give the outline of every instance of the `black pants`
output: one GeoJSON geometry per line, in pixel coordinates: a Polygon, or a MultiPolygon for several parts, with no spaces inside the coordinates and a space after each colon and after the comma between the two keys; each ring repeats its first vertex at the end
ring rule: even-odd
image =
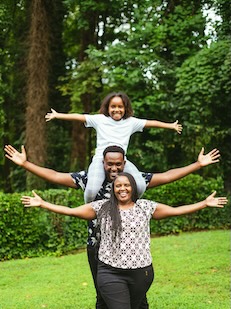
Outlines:
{"type": "MultiPolygon", "coordinates": [[[[94,283],[96,291],[96,309],[109,309],[100,293],[97,283],[97,278],[98,264],[98,260],[96,255],[95,248],[90,246],[87,246],[87,250],[88,260],[94,283]]],[[[141,309],[148,309],[149,307],[146,296],[146,292],[138,308],[141,309]]],[[[127,309],[130,307],[126,308],[127,309]]]]}
{"type": "Polygon", "coordinates": [[[111,309],[139,309],[142,301],[154,279],[154,273],[152,265],[144,268],[134,269],[121,269],[112,267],[103,263],[99,261],[98,264],[97,283],[100,290],[101,294],[107,305],[111,309]]]}

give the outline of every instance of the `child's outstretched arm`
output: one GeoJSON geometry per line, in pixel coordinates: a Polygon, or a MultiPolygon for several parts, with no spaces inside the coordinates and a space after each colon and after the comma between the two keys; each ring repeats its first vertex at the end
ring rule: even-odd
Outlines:
{"type": "Polygon", "coordinates": [[[51,112],[47,113],[45,116],[46,122],[47,122],[51,120],[56,118],[57,119],[72,121],[76,121],[85,122],[86,120],[86,118],[84,114],[72,113],[73,114],[59,113],[55,111],[55,110],[51,108],[51,112]]]}
{"type": "Polygon", "coordinates": [[[173,123],[167,123],[155,120],[147,120],[145,126],[145,128],[149,128],[153,127],[157,128],[172,129],[176,131],[177,131],[178,134],[181,134],[183,127],[181,124],[178,124],[178,120],[177,120],[173,123]]]}

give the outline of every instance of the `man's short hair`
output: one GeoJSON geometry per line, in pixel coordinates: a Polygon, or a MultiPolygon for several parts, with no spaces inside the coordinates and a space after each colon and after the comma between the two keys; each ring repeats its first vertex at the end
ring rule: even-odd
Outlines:
{"type": "Polygon", "coordinates": [[[112,152],[121,153],[123,155],[123,159],[125,157],[125,153],[123,149],[124,148],[118,147],[120,146],[112,145],[114,146],[109,146],[106,148],[105,149],[103,153],[103,157],[105,158],[105,157],[108,152],[112,152]]]}

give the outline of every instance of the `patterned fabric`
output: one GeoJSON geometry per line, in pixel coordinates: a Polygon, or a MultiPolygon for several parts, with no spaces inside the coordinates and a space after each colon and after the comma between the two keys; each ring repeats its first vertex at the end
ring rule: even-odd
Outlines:
{"type": "MultiPolygon", "coordinates": [[[[73,180],[76,185],[77,189],[81,189],[84,191],[86,187],[88,177],[87,175],[87,171],[82,171],[80,172],[75,172],[70,174],[73,179],[73,180]]],[[[96,232],[97,219],[92,220],[88,221],[88,234],[87,245],[94,247],[97,241],[96,232]]],[[[109,199],[110,197],[111,187],[111,183],[105,179],[95,199],[96,201],[104,199],[109,199]]],[[[145,179],[146,185],[147,188],[149,184],[153,175],[152,173],[147,173],[141,172],[142,176],[145,179]]]]}
{"type": "Polygon", "coordinates": [[[90,176],[87,182],[87,185],[84,191],[84,197],[85,203],[90,203],[90,202],[95,200],[97,194],[102,186],[102,184],[105,179],[105,174],[103,162],[103,156],[99,157],[94,156],[92,161],[88,169],[88,175],[90,175],[90,176]]]}
{"type": "MultiPolygon", "coordinates": [[[[116,239],[113,239],[111,228],[112,221],[110,217],[104,218],[102,220],[102,224],[100,228],[101,233],[101,237],[98,255],[99,260],[106,264],[116,268],[129,269],[143,268],[150,265],[152,261],[150,250],[150,226],[149,222],[156,208],[157,203],[149,200],[141,199],[136,202],[132,208],[126,210],[120,209],[122,228],[121,232],[116,239]]],[[[92,202],[92,206],[97,215],[105,200],[92,202]]]]}

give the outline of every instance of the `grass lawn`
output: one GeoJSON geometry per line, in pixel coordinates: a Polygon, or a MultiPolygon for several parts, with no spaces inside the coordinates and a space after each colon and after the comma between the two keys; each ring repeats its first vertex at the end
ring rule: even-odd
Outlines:
{"type": "MultiPolygon", "coordinates": [[[[205,232],[183,233],[178,236],[168,236],[151,239],[151,247],[155,272],[155,280],[148,293],[150,309],[205,309],[209,308],[216,309],[230,309],[230,231],[217,230],[205,232]]],[[[58,309],[95,309],[95,292],[88,265],[86,251],[77,254],[60,257],[48,257],[0,262],[0,309],[37,309],[41,308],[58,309]]]]}

